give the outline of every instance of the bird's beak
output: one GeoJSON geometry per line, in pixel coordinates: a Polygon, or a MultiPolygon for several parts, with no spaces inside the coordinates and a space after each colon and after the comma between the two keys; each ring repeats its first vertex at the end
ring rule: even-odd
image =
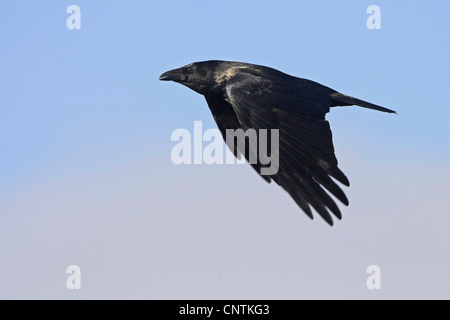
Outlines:
{"type": "Polygon", "coordinates": [[[183,74],[182,69],[180,68],[178,69],[176,69],[168,71],[162,74],[159,78],[159,80],[164,81],[169,81],[182,82],[185,77],[183,74]]]}

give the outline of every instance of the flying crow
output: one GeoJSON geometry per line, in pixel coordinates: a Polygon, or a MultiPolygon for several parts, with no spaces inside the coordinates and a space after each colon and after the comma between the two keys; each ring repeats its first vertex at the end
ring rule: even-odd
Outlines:
{"type": "MultiPolygon", "coordinates": [[[[181,68],[163,73],[158,80],[177,82],[205,96],[207,103],[224,138],[228,129],[238,130],[261,129],[279,129],[279,170],[273,175],[261,175],[268,183],[272,180],[285,189],[305,213],[312,219],[312,206],[327,223],[334,225],[330,212],[334,214],[338,219],[342,218],[341,212],[330,194],[340,200],[343,204],[348,205],[349,201],[337,182],[349,187],[349,180],[338,167],[338,162],[335,156],[330,127],[325,118],[331,107],[355,105],[388,113],[395,113],[395,111],[340,93],[330,88],[309,80],[295,77],[271,68],[247,63],[220,61],[207,61],[189,64],[181,68]]],[[[246,151],[235,149],[231,151],[237,156],[244,152],[247,161],[250,153],[248,145],[246,151]]],[[[259,160],[251,164],[259,173],[264,164],[259,160]]],[[[272,150],[269,144],[268,150],[272,150]]]]}

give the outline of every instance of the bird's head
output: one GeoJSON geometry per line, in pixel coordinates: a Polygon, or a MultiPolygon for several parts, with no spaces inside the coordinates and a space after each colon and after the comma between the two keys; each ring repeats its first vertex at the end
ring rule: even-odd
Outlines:
{"type": "Polygon", "coordinates": [[[192,63],[180,68],[168,71],[162,74],[158,79],[162,81],[173,81],[181,84],[201,94],[211,93],[218,89],[217,73],[222,69],[224,62],[222,61],[211,60],[213,61],[208,61],[192,63]]]}

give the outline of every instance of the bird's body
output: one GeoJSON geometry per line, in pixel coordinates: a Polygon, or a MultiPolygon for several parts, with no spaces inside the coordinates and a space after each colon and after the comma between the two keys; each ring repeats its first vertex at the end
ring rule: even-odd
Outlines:
{"type": "MultiPolygon", "coordinates": [[[[356,105],[384,112],[394,113],[394,111],[340,93],[330,88],[309,80],[288,75],[272,68],[239,62],[217,61],[205,61],[191,64],[162,74],[159,80],[170,80],[180,83],[205,96],[210,109],[219,128],[225,139],[227,129],[270,129],[279,129],[279,170],[272,176],[261,175],[268,182],[273,180],[287,191],[308,216],[313,218],[311,206],[330,224],[334,224],[330,212],[341,220],[341,213],[335,202],[325,189],[347,206],[349,202],[343,191],[331,177],[349,187],[349,181],[337,166],[329,123],[325,119],[325,114],[329,112],[330,107],[356,105]]],[[[248,161],[249,151],[248,145],[245,151],[236,149],[232,150],[236,156],[242,151],[248,161]]],[[[264,164],[259,161],[251,164],[259,173],[264,164]]]]}

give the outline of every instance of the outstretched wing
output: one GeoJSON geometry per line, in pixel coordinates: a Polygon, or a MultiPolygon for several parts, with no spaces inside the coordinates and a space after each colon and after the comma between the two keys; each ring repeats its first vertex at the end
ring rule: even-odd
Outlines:
{"type": "Polygon", "coordinates": [[[228,80],[226,88],[226,98],[236,114],[238,120],[243,129],[279,129],[279,171],[274,175],[269,177],[285,189],[309,217],[313,218],[311,206],[332,226],[333,222],[330,212],[341,220],[341,213],[329,192],[347,206],[348,200],[343,191],[331,177],[349,187],[349,181],[339,168],[332,141],[332,135],[329,124],[325,119],[325,115],[329,110],[331,102],[327,88],[306,80],[294,78],[284,82],[274,82],[255,73],[241,72],[228,80]]]}

